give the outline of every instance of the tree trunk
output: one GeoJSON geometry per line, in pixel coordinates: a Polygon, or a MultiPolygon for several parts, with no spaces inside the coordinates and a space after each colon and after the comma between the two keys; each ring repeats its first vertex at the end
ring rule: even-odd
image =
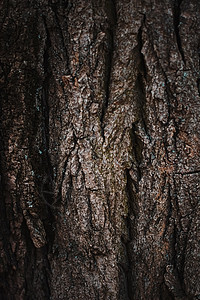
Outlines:
{"type": "Polygon", "coordinates": [[[1,180],[0,203],[1,217],[0,250],[0,299],[97,299],[128,300],[135,299],[200,299],[199,204],[200,143],[199,139],[200,91],[200,4],[198,0],[168,0],[164,1],[136,0],[79,0],[75,1],[59,0],[24,1],[20,0],[2,0],[0,5],[1,23],[0,39],[1,135],[1,180]]]}

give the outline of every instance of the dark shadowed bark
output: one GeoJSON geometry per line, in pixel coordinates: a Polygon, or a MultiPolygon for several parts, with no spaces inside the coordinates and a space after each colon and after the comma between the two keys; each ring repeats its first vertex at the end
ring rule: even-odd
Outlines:
{"type": "Polygon", "coordinates": [[[0,208],[1,214],[0,223],[0,299],[109,299],[113,300],[166,299],[200,299],[199,215],[200,131],[200,4],[198,0],[167,0],[163,1],[149,0],[79,0],[75,1],[59,0],[8,0],[1,0],[0,5],[0,97],[0,208]]]}

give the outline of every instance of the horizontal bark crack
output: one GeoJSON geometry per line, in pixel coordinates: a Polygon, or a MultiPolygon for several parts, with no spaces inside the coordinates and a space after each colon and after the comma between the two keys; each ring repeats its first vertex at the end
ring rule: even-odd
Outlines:
{"type": "Polygon", "coordinates": [[[193,170],[195,171],[181,172],[176,172],[175,174],[185,175],[196,174],[200,173],[200,170],[193,170]]]}

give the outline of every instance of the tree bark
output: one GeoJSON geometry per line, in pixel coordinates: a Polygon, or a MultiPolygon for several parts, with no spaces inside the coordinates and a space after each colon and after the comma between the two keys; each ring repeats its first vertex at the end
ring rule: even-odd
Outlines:
{"type": "Polygon", "coordinates": [[[200,158],[199,154],[200,76],[200,5],[198,0],[137,1],[133,0],[79,0],[75,1],[53,0],[29,1],[3,0],[0,4],[1,25],[0,42],[1,133],[0,164],[0,208],[1,212],[0,249],[0,299],[100,299],[124,300],[139,299],[200,299],[199,210],[199,186],[200,158]]]}

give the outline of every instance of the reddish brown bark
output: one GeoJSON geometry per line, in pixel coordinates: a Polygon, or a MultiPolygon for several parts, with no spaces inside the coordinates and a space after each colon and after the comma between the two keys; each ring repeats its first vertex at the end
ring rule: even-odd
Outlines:
{"type": "Polygon", "coordinates": [[[1,219],[0,242],[0,295],[3,299],[200,299],[199,270],[199,132],[200,94],[199,1],[147,1],[126,0],[76,1],[4,1],[0,3],[1,25],[0,38],[1,42],[0,59],[1,117],[0,200],[1,219]]]}

